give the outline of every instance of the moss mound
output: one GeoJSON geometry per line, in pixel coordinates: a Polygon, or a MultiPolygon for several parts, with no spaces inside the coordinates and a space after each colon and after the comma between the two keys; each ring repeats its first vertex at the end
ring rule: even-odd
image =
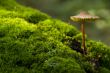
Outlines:
{"type": "Polygon", "coordinates": [[[0,9],[1,7],[0,14],[0,73],[99,73],[97,72],[105,73],[103,72],[109,73],[110,71],[110,48],[100,42],[96,42],[91,40],[86,40],[87,44],[86,45],[87,48],[89,53],[85,56],[81,55],[81,51],[77,51],[81,48],[81,35],[80,33],[75,27],[56,19],[53,19],[49,16],[44,13],[40,12],[40,11],[25,7],[18,4],[13,0],[3,0],[5,1],[0,0],[0,9]]]}
{"type": "Polygon", "coordinates": [[[28,22],[35,23],[39,23],[37,22],[42,21],[48,18],[50,18],[50,16],[46,15],[46,14],[39,11],[40,10],[35,10],[28,7],[20,6],[22,5],[17,4],[15,0],[3,0],[5,1],[0,0],[0,7],[2,10],[0,12],[1,13],[0,16],[3,17],[9,17],[10,18],[11,17],[16,18],[17,17],[22,18],[28,21],[28,22]]]}

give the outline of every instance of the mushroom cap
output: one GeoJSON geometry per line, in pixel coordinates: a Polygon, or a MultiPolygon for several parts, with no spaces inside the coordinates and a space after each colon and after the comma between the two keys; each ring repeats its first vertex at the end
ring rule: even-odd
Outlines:
{"type": "Polygon", "coordinates": [[[81,13],[75,16],[71,16],[70,19],[74,20],[72,21],[80,22],[89,21],[93,21],[99,19],[99,17],[97,16],[89,15],[89,14],[85,12],[81,12],[81,13]]]}

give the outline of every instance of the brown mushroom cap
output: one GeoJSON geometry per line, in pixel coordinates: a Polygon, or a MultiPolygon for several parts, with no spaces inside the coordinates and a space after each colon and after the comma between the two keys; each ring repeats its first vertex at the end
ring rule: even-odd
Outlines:
{"type": "Polygon", "coordinates": [[[72,20],[77,22],[88,21],[93,21],[99,19],[99,17],[98,16],[94,16],[90,15],[89,14],[85,12],[81,12],[81,13],[75,16],[71,16],[70,19],[72,19],[72,20]]]}

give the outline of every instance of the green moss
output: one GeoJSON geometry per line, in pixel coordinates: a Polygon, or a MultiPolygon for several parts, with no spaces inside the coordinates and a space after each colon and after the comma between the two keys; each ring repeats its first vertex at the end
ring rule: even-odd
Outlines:
{"type": "Polygon", "coordinates": [[[11,18],[15,17],[16,19],[16,17],[23,18],[29,22],[34,23],[39,23],[37,22],[42,21],[49,18],[51,17],[47,15],[48,14],[43,13],[38,10],[30,9],[32,8],[22,6],[17,3],[15,2],[17,1],[11,0],[6,1],[8,0],[1,1],[3,0],[0,0],[0,7],[2,10],[0,12],[0,17],[10,17],[8,18],[13,17],[11,18]]]}
{"type": "MultiPolygon", "coordinates": [[[[43,64],[45,64],[45,61],[51,58],[51,57],[58,56],[61,58],[68,58],[67,60],[71,59],[75,59],[81,57],[80,53],[76,53],[78,52],[72,50],[67,46],[63,44],[60,40],[64,39],[67,35],[68,32],[72,30],[75,31],[77,30],[73,27],[68,25],[60,21],[61,25],[60,23],[61,26],[60,26],[57,24],[53,26],[54,25],[50,23],[52,22],[53,24],[54,20],[48,20],[41,22],[35,25],[36,24],[29,23],[23,19],[19,18],[4,18],[0,19],[0,32],[2,33],[0,39],[0,50],[1,54],[0,58],[2,61],[0,65],[9,67],[5,69],[7,70],[5,71],[9,71],[14,70],[18,68],[19,69],[18,67],[24,67],[27,72],[31,67],[32,65],[32,70],[37,67],[33,67],[33,65],[39,66],[35,71],[43,72],[46,70],[42,68],[43,64]],[[67,27],[72,29],[68,29],[68,31],[60,29],[59,29],[56,27],[63,28],[62,26],[67,27]],[[8,68],[10,67],[16,67],[12,69],[10,69],[8,68]],[[52,27],[50,27],[48,29],[48,25],[52,27]],[[56,33],[57,32],[59,33],[56,33]]],[[[1,71],[2,72],[5,68],[4,66],[3,68],[1,71]]],[[[58,22],[56,21],[60,22],[57,20],[54,21],[58,22]]],[[[63,68],[62,71],[63,72],[64,72],[63,68]]],[[[74,33],[73,37],[75,35],[74,33]]],[[[74,65],[75,64],[71,65],[74,66],[74,65]]]]}
{"type": "Polygon", "coordinates": [[[106,68],[101,67],[99,73],[110,73],[110,70],[106,68]]]}
{"type": "Polygon", "coordinates": [[[110,69],[110,65],[109,60],[110,62],[110,55],[109,57],[110,53],[110,47],[107,46],[100,42],[90,41],[89,39],[88,46],[88,51],[90,52],[89,55],[93,57],[91,58],[98,58],[96,57],[100,56],[99,61],[100,66],[102,66],[110,69]],[[91,46],[90,47],[90,45],[91,45],[91,46]]]}
{"type": "Polygon", "coordinates": [[[48,73],[46,72],[53,73],[84,73],[83,69],[82,71],[81,69],[79,65],[79,64],[76,63],[74,59],[68,59],[57,57],[54,57],[50,58],[50,59],[45,61],[43,68],[45,71],[44,73],[48,73]]]}

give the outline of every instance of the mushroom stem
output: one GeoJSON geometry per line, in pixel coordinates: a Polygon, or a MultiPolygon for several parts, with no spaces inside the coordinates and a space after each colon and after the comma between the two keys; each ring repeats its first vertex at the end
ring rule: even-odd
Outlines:
{"type": "Polygon", "coordinates": [[[82,44],[83,54],[86,54],[86,50],[85,43],[85,32],[84,27],[84,23],[83,21],[81,25],[82,37],[82,44]]]}

